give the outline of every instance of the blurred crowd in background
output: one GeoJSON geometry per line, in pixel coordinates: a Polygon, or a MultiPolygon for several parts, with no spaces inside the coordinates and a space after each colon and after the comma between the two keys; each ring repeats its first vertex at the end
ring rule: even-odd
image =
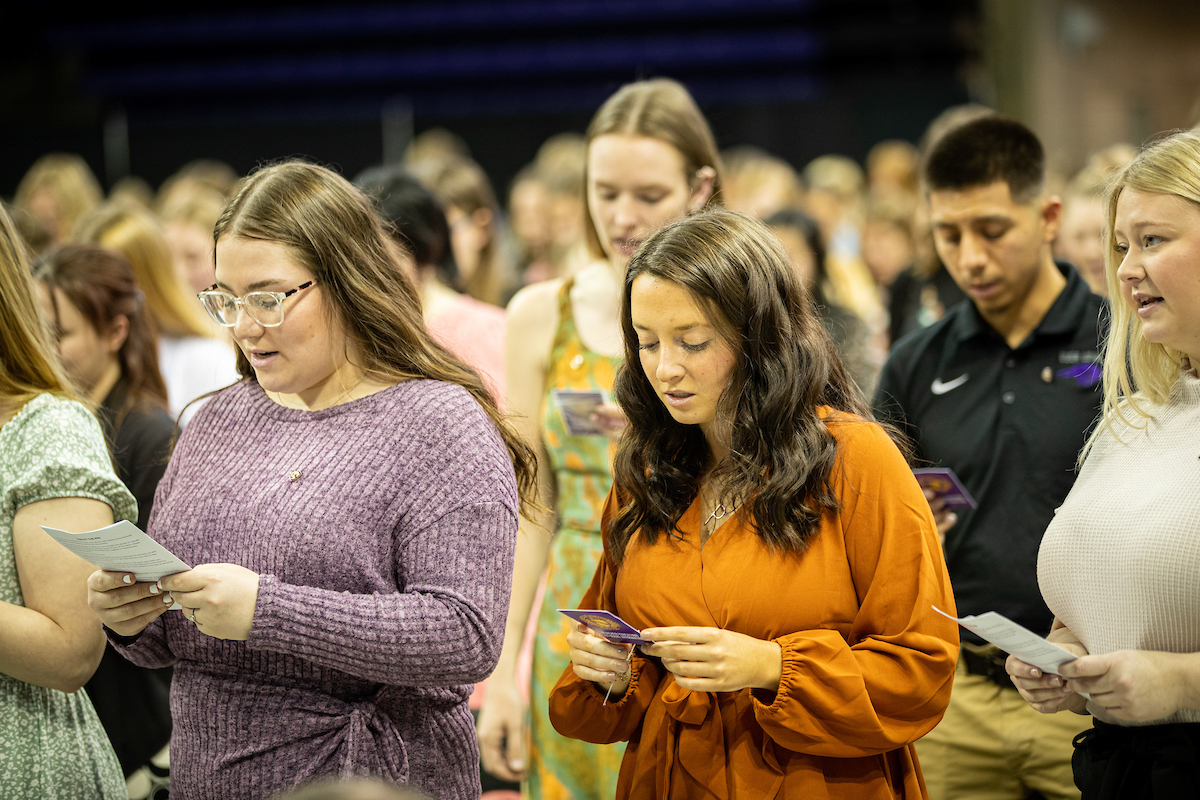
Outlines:
{"type": "MultiPolygon", "coordinates": [[[[839,154],[822,155],[800,166],[758,147],[731,144],[724,149],[724,205],[767,221],[804,277],[864,394],[868,397],[891,344],[907,333],[937,321],[962,295],[934,251],[919,179],[922,149],[948,127],[993,112],[982,105],[953,106],[931,121],[922,141],[886,140],[873,145],[863,163],[839,154]]],[[[133,266],[160,341],[160,362],[176,414],[184,402],[233,379],[232,354],[223,344],[224,333],[209,322],[191,296],[214,285],[212,228],[241,176],[230,166],[212,158],[188,162],[157,188],[134,176],[120,179],[106,195],[82,156],[51,152],[30,166],[11,200],[10,211],[35,255],[63,242],[87,242],[120,249],[133,266]]],[[[549,137],[508,186],[497,186],[473,158],[465,139],[443,127],[417,134],[404,153],[403,169],[435,196],[449,228],[452,254],[437,254],[438,268],[426,275],[427,322],[438,305],[430,293],[447,291],[502,309],[521,286],[574,273],[590,260],[584,236],[586,147],[583,135],[569,131],[549,137]]],[[[1094,154],[1076,175],[1050,173],[1048,190],[1064,199],[1064,223],[1055,245],[1056,256],[1076,266],[1096,293],[1104,294],[1101,195],[1106,179],[1134,155],[1133,145],[1115,142],[1094,154]]]]}

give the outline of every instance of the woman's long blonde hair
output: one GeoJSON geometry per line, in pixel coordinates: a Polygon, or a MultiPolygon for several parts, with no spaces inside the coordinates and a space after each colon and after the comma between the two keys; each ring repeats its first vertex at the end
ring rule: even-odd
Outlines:
{"type": "Polygon", "coordinates": [[[1107,193],[1108,211],[1106,238],[1106,277],[1111,305],[1111,324],[1104,350],[1103,381],[1104,388],[1103,425],[1098,426],[1082,452],[1081,460],[1090,450],[1101,430],[1107,428],[1115,437],[1117,421],[1128,427],[1140,427],[1153,415],[1148,406],[1165,403],[1179,377],[1181,361],[1186,354],[1163,345],[1147,341],[1142,332],[1142,322],[1122,299],[1120,281],[1116,273],[1123,257],[1116,251],[1115,222],[1119,198],[1125,189],[1148,193],[1174,195],[1200,206],[1200,133],[1187,131],[1173,134],[1147,147],[1113,178],[1107,193]]]}
{"type": "Polygon", "coordinates": [[[187,292],[176,273],[169,247],[159,224],[149,212],[122,204],[106,203],[79,220],[71,236],[74,241],[105,247],[119,252],[133,267],[138,286],[144,295],[151,320],[159,335],[175,337],[197,336],[214,338],[218,335],[199,302],[187,292]]]}
{"type": "Polygon", "coordinates": [[[0,206],[0,298],[4,298],[0,305],[0,414],[12,413],[38,394],[47,393],[74,398],[75,393],[57,358],[53,341],[38,302],[27,259],[26,248],[8,214],[0,206]]]}

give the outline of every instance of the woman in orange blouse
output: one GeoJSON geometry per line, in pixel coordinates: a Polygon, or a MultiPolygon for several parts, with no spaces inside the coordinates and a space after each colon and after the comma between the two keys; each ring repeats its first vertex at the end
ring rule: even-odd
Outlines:
{"type": "Polygon", "coordinates": [[[630,652],[578,624],[569,636],[571,662],[550,697],[550,718],[561,734],[594,742],[629,741],[618,782],[617,798],[878,798],[927,796],[912,743],[936,725],[948,702],[957,654],[957,627],[931,607],[953,612],[952,592],[928,504],[895,443],[870,417],[779,243],[763,225],[743,215],[717,209],[684,218],[653,235],[632,260],[625,279],[622,314],[626,356],[614,390],[630,421],[615,463],[615,484],[604,513],[605,554],[580,607],[609,609],[640,629],[647,644],[630,652]]]}

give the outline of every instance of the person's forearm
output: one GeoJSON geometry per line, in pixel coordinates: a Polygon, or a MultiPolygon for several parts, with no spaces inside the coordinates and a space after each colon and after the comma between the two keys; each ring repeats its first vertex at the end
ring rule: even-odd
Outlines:
{"type": "Polygon", "coordinates": [[[35,610],[9,603],[0,602],[0,630],[4,631],[0,646],[0,672],[25,682],[70,693],[78,690],[92,677],[104,652],[105,638],[98,620],[86,632],[80,631],[72,635],[49,618],[35,610]]]}

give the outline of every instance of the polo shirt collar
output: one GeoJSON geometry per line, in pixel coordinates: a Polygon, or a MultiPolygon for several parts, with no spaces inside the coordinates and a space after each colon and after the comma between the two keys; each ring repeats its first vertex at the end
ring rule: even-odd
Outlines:
{"type": "MultiPolygon", "coordinates": [[[[1073,267],[1068,262],[1056,261],[1055,265],[1068,281],[1063,289],[1034,331],[1033,336],[1069,333],[1077,329],[1082,315],[1086,311],[1091,290],[1073,267]]],[[[982,316],[970,298],[963,301],[964,307],[954,323],[954,337],[959,341],[965,341],[977,336],[987,334],[998,335],[982,316]]]]}

